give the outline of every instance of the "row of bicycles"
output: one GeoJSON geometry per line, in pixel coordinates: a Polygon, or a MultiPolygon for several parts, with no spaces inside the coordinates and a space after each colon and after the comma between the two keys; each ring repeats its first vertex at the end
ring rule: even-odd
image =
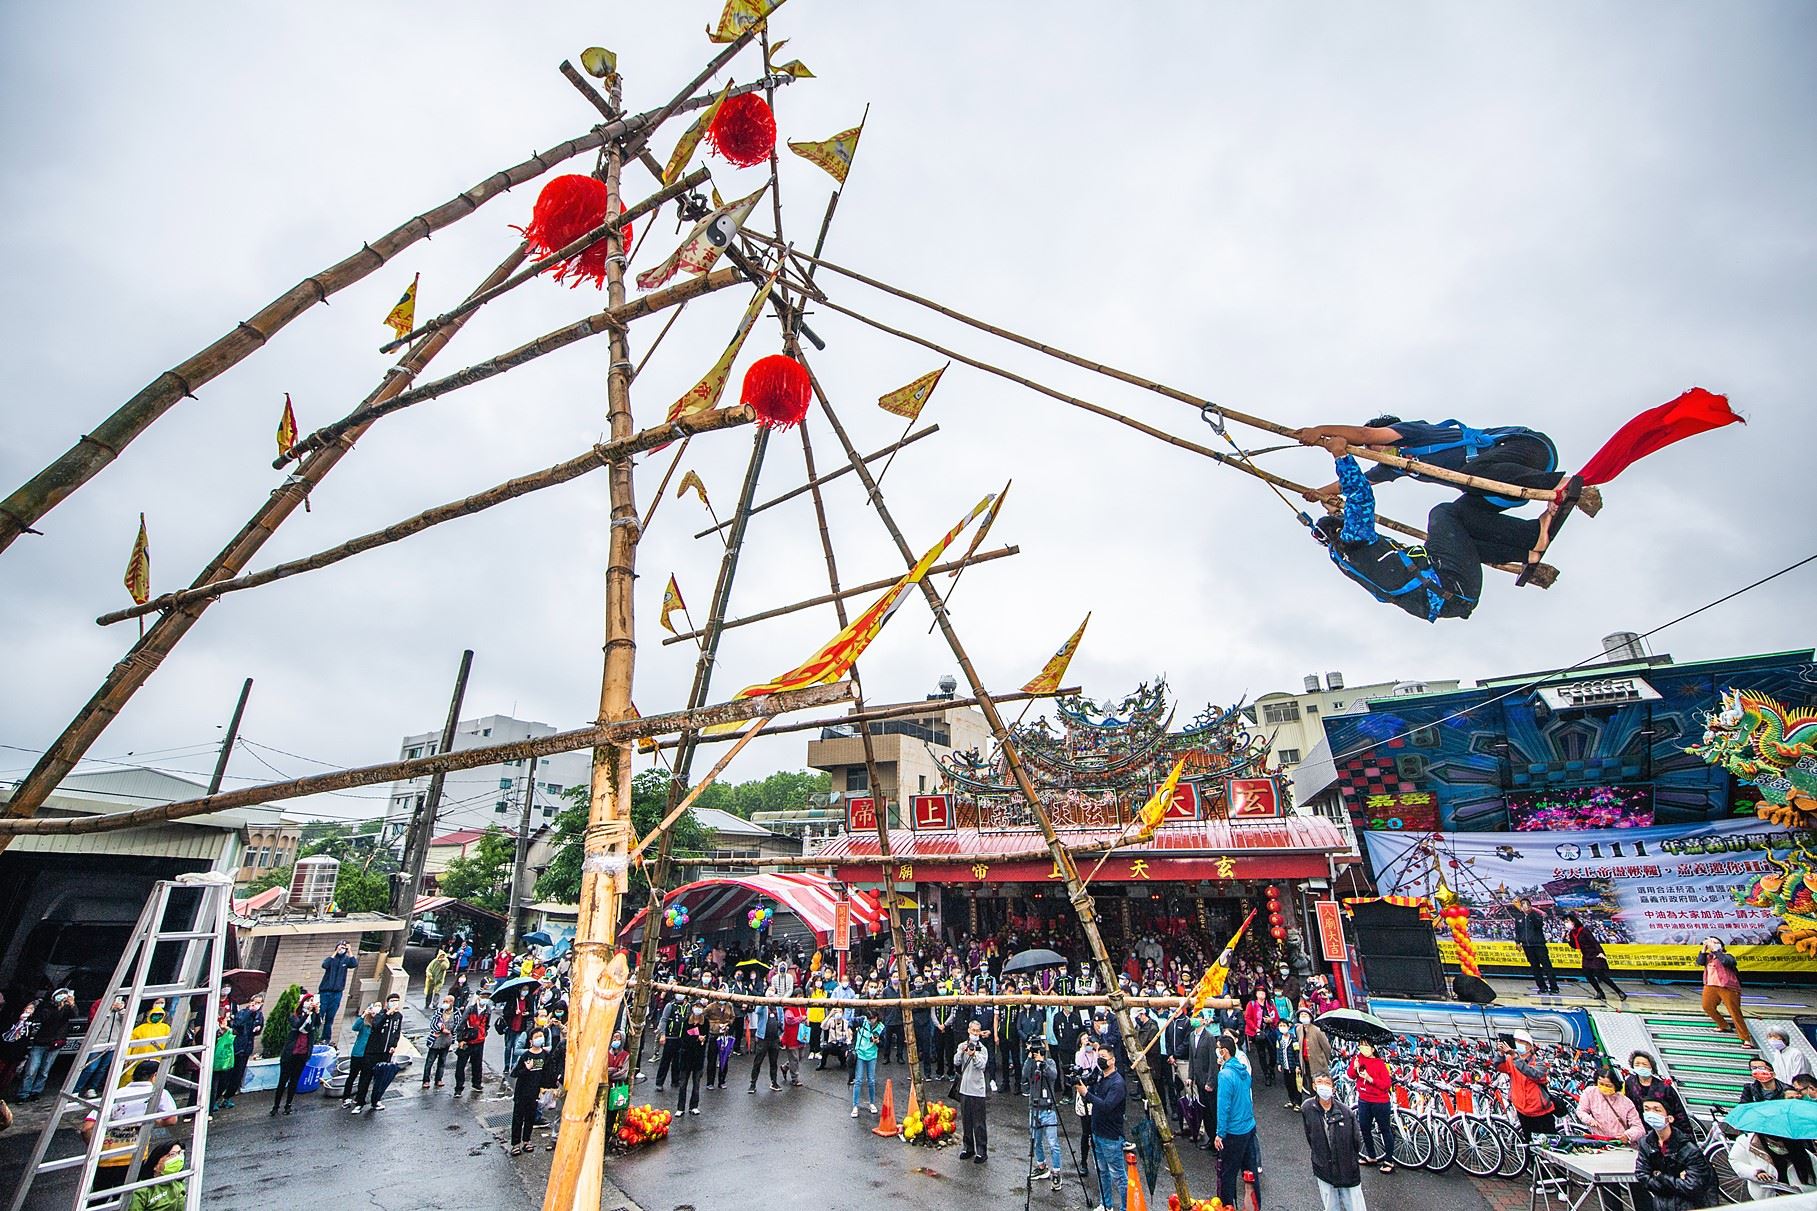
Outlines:
{"type": "MultiPolygon", "coordinates": [[[[1528,1172],[1530,1147],[1510,1098],[1508,1075],[1498,1069],[1504,1056],[1494,1041],[1403,1036],[1377,1049],[1394,1076],[1392,1161],[1399,1167],[1441,1172],[1455,1166],[1472,1176],[1514,1178],[1528,1172]]],[[[1569,1117],[1583,1089],[1593,1084],[1602,1056],[1594,1049],[1555,1047],[1545,1051],[1548,1091],[1567,1131],[1537,1138],[1550,1147],[1595,1147],[1601,1144],[1568,1132],[1569,1117]]],[[[1729,1140],[1721,1123],[1721,1110],[1704,1110],[1690,1115],[1702,1150],[1716,1172],[1721,1193],[1731,1202],[1747,1202],[1746,1183],[1734,1174],[1728,1162],[1729,1140]]],[[[1357,1090],[1347,1071],[1355,1044],[1335,1042],[1332,1074],[1337,1094],[1354,1106],[1357,1090]]],[[[1372,1133],[1363,1140],[1364,1162],[1374,1165],[1382,1160],[1382,1142],[1372,1133]]]]}

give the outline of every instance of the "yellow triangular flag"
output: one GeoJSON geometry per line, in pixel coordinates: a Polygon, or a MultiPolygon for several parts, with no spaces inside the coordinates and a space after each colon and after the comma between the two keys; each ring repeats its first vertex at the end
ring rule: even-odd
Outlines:
{"type": "Polygon", "coordinates": [[[142,605],[150,598],[149,576],[150,572],[148,535],[144,514],[141,513],[138,531],[129,560],[124,579],[124,583],[135,604],[142,605]]]}
{"type": "Polygon", "coordinates": [[[684,134],[678,143],[664,169],[662,181],[665,186],[671,185],[680,178],[722,104],[730,93],[732,85],[730,81],[696,121],[684,134]]]}
{"type": "Polygon", "coordinates": [[[1021,688],[1023,693],[1040,694],[1052,693],[1060,688],[1070,663],[1078,647],[1091,616],[1089,612],[1072,635],[1050,659],[1036,677],[1021,688]]]}
{"type": "Polygon", "coordinates": [[[384,323],[392,329],[397,338],[402,339],[415,329],[414,319],[418,286],[421,274],[417,274],[410,285],[387,316],[384,323]]]}
{"type": "Polygon", "coordinates": [[[283,411],[276,433],[276,440],[280,457],[287,457],[296,443],[299,432],[289,393],[286,393],[283,411]]]}
{"type": "Polygon", "coordinates": [[[713,43],[730,43],[767,17],[776,7],[777,0],[728,0],[723,10],[716,27],[708,27],[707,35],[713,43]]]}
{"type": "Polygon", "coordinates": [[[828,172],[838,182],[843,185],[851,166],[862,131],[862,124],[820,141],[789,141],[788,146],[791,151],[828,172]]]}
{"type": "Polygon", "coordinates": [[[879,408],[912,421],[917,418],[933,392],[946,368],[950,367],[950,362],[945,366],[925,374],[905,386],[890,392],[878,399],[879,408]]]}
{"type": "Polygon", "coordinates": [[[790,76],[797,79],[815,78],[813,73],[798,59],[794,59],[771,69],[773,74],[790,76]]]}
{"type": "Polygon", "coordinates": [[[1162,823],[1173,799],[1186,759],[1182,757],[1153,795],[1136,816],[1137,829],[1136,836],[1139,840],[1148,840],[1162,823]]]}
{"type": "Polygon", "coordinates": [[[670,620],[671,612],[678,610],[687,611],[675,577],[672,573],[665,588],[659,620],[659,624],[673,635],[678,633],[670,620]]]}
{"type": "Polygon", "coordinates": [[[742,347],[775,283],[780,267],[759,288],[740,321],[739,325],[725,351],[699,383],[671,406],[665,419],[672,421],[684,416],[716,407],[725,389],[733,363],[742,347]]]}
{"type": "Polygon", "coordinates": [[[954,568],[949,574],[955,581],[979,549],[1001,511],[1012,481],[1007,481],[1005,487],[998,495],[989,512],[975,533],[965,552],[957,562],[959,566],[954,568]]]}
{"type": "Polygon", "coordinates": [[[706,490],[696,471],[692,469],[685,473],[678,486],[676,494],[677,500],[690,489],[696,493],[704,507],[711,509],[706,490]]]}

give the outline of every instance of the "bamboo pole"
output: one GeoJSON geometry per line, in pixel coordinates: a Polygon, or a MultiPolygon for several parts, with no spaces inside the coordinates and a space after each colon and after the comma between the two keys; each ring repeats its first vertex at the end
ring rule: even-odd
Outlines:
{"type": "MultiPolygon", "coordinates": [[[[1061,872],[1108,997],[1107,1002],[1117,1016],[1124,1038],[1135,1038],[1134,1024],[1098,926],[1093,902],[1064,843],[1060,839],[1021,760],[1019,748],[957,634],[935,587],[924,578],[919,586],[1002,751],[1008,770],[1038,823],[1056,868],[1061,872]]],[[[1134,1056],[1131,1063],[1143,1090],[1146,1104],[1182,1205],[1191,1206],[1190,1189],[1154,1077],[1145,1056],[1134,1056]]],[[[894,519],[873,477],[864,465],[811,367],[808,372],[815,395],[849,459],[854,462],[882,521],[909,568],[917,558],[894,519]]],[[[886,881],[886,894],[894,886],[886,881]]]]}
{"type": "MultiPolygon", "coordinates": [[[[837,593],[829,593],[724,622],[721,629],[729,629],[779,617],[805,609],[887,588],[901,580],[900,576],[877,579],[860,585],[842,589],[837,593]]],[[[963,559],[949,561],[933,566],[928,574],[960,570],[967,566],[1013,556],[1020,553],[1019,545],[1009,545],[963,559]]],[[[693,639],[704,632],[691,631],[662,639],[662,644],[667,645],[693,639]]]]}
{"type": "MultiPolygon", "coordinates": [[[[733,270],[722,270],[692,278],[626,303],[615,305],[542,335],[526,343],[421,386],[372,403],[341,420],[321,428],[300,439],[289,454],[274,460],[273,466],[281,468],[288,460],[324,447],[348,429],[417,404],[484,381],[553,352],[603,332],[617,332],[636,319],[737,283],[742,276],[733,270]]],[[[454,322],[464,322],[465,314],[454,322]]]]}
{"type": "MultiPolygon", "coordinates": [[[[1114,409],[1073,396],[1013,372],[965,355],[933,341],[896,328],[827,300],[822,305],[866,325],[1025,387],[1035,392],[1134,429],[1152,438],[1205,457],[1279,488],[1303,494],[1314,489],[1265,470],[1245,460],[1217,451],[1146,424],[1114,409]]],[[[1381,528],[1396,532],[1423,542],[1427,532],[1378,514],[1375,523],[1381,528]]],[[[1521,568],[1510,564],[1487,565],[1506,572],[1518,574],[1521,568]]]]}
{"type": "Polygon", "coordinates": [[[746,406],[699,412],[640,432],[627,441],[599,443],[581,455],[536,472],[509,480],[473,495],[440,505],[315,554],[240,577],[165,594],[141,604],[99,616],[97,623],[104,626],[147,614],[168,610],[194,601],[257,587],[303,573],[327,567],[365,551],[389,545],[443,523],[470,516],[528,494],[564,483],[674,439],[679,432],[688,436],[750,423],[756,415],[746,406]]]}
{"type": "MultiPolygon", "coordinates": [[[[1093,1007],[1111,1003],[1108,994],[1050,994],[1005,992],[996,994],[946,994],[942,995],[864,998],[836,1001],[825,998],[781,997],[740,993],[658,981],[654,987],[660,991],[694,999],[744,1004],[827,1009],[912,1008],[1019,1005],[1047,1007],[1093,1007]]],[[[1123,996],[1123,1003],[1131,1007],[1172,1009],[1180,1005],[1181,997],[1123,996]]],[[[1211,1004],[1235,1005],[1230,998],[1216,998],[1211,1004]]]]}
{"type": "MultiPolygon", "coordinates": [[[[753,513],[765,511],[808,492],[812,488],[823,485],[850,473],[850,466],[843,465],[812,482],[803,484],[752,508],[753,513]]],[[[865,462],[874,462],[924,438],[936,434],[940,428],[936,423],[864,456],[865,462]]],[[[693,537],[699,539],[725,529],[732,523],[728,519],[695,533],[693,537]]]]}
{"type": "MultiPolygon", "coordinates": [[[[1281,436],[1297,439],[1297,430],[1269,419],[1232,409],[1161,383],[1051,346],[941,305],[932,300],[824,260],[795,253],[797,257],[891,295],[909,301],[974,328],[1091,371],[1187,404],[1204,414],[1208,412],[1281,436]]],[[[1555,498],[1555,491],[1507,484],[1361,446],[1350,447],[1356,456],[1433,480],[1504,496],[1550,502],[1555,498]]]]}
{"type": "Polygon", "coordinates": [[[730,701],[703,708],[606,723],[535,738],[341,770],[128,811],[91,816],[36,818],[0,818],[0,841],[14,835],[81,834],[114,831],[240,807],[262,805],[317,794],[589,748],[605,743],[621,744],[686,729],[741,721],[849,700],[850,684],[842,682],[757,698],[730,701]]]}
{"type": "MultiPolygon", "coordinates": [[[[27,818],[33,814],[206,610],[207,599],[170,611],[153,623],[109,672],[100,687],[14,790],[6,815],[27,818]]],[[[238,576],[252,557],[351,449],[366,427],[362,424],[349,429],[339,440],[307,460],[260,504],[243,528],[198,575],[193,585],[205,584],[238,576]]],[[[465,324],[464,319],[449,325],[395,363],[360,408],[394,396],[446,346],[465,324]]],[[[475,289],[481,291],[507,278],[527,254],[521,243],[475,289]]],[[[5,830],[0,829],[0,852],[10,843],[5,830]]]]}
{"type": "MultiPolygon", "coordinates": [[[[623,985],[608,975],[628,866],[631,801],[632,748],[626,743],[606,742],[594,748],[588,827],[585,832],[578,919],[573,952],[573,1026],[562,1111],[563,1132],[552,1162],[543,1211],[597,1211],[600,1203],[606,1139],[602,1110],[609,1042],[622,1000],[623,985]]],[[[631,699],[635,663],[634,584],[638,538],[632,462],[614,461],[608,473],[611,518],[606,573],[606,630],[598,719],[614,723],[634,715],[631,699]]],[[[633,433],[628,381],[632,368],[625,329],[615,326],[609,336],[610,361],[606,379],[610,436],[616,441],[627,441],[633,433]]],[[[626,252],[618,229],[607,231],[606,287],[609,306],[624,305],[626,252]]],[[[623,147],[608,144],[604,172],[609,214],[619,208],[623,147]]]]}
{"type": "MultiPolygon", "coordinates": [[[[929,703],[924,701],[868,707],[863,717],[871,722],[929,714],[929,703]]],[[[844,715],[769,726],[765,729],[772,735],[852,724],[857,721],[853,713],[844,715]]],[[[1039,699],[1061,697],[1080,693],[1078,686],[1042,693],[1018,692],[994,696],[997,702],[1033,701],[1039,699]]],[[[975,705],[977,700],[969,698],[942,699],[938,709],[942,711],[975,705]]],[[[698,744],[722,742],[732,739],[727,734],[696,738],[698,744]]],[[[678,748],[681,740],[659,742],[658,748],[678,748]]]]}
{"type": "Polygon", "coordinates": [[[747,744],[763,731],[767,720],[759,718],[754,724],[740,733],[735,744],[725,753],[700,782],[689,788],[686,794],[630,851],[629,860],[633,863],[639,862],[644,851],[659,838],[667,838],[672,827],[707,788],[714,784],[727,766],[747,744]]]}
{"type": "Polygon", "coordinates": [[[383,344],[378,352],[388,353],[429,335],[459,316],[471,312],[584,251],[602,239],[608,227],[615,225],[622,227],[639,219],[679,194],[695,188],[710,178],[710,171],[703,166],[629,208],[625,213],[594,228],[540,260],[533,263],[490,290],[464,301],[456,308],[433,318],[404,335],[383,344]]]}
{"type": "Polygon", "coordinates": [[[709,105],[714,97],[689,95],[750,39],[746,36],[726,48],[694,82],[662,109],[604,124],[492,175],[439,206],[414,217],[335,264],[304,279],[199,352],[153,379],[92,431],[0,503],[0,553],[23,533],[37,533],[32,525],[121,454],[126,446],[174,405],[264,346],[276,333],[307,310],[375,272],[412,245],[464,217],[500,193],[536,178],[562,161],[626,135],[654,130],[674,112],[709,105]]]}

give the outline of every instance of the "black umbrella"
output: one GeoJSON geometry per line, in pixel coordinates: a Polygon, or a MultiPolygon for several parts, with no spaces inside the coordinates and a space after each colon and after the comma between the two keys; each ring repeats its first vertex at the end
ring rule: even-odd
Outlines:
{"type": "Polygon", "coordinates": [[[554,940],[551,935],[543,931],[535,931],[522,935],[520,943],[535,946],[547,946],[552,945],[554,940]]]}
{"type": "Polygon", "coordinates": [[[504,1004],[521,989],[535,990],[540,987],[540,981],[533,977],[519,977],[503,981],[491,989],[487,996],[496,1004],[504,1004]]]}
{"type": "Polygon", "coordinates": [[[1064,968],[1067,964],[1067,960],[1056,952],[1048,949],[1031,949],[1016,954],[1010,957],[1001,969],[1001,974],[1008,975],[1023,972],[1030,972],[1053,968],[1064,968]]]}
{"type": "Polygon", "coordinates": [[[1328,1034],[1348,1040],[1381,1043],[1391,1040],[1395,1033],[1380,1019],[1370,1014],[1352,1009],[1334,1009],[1316,1018],[1316,1024],[1328,1034]]]}

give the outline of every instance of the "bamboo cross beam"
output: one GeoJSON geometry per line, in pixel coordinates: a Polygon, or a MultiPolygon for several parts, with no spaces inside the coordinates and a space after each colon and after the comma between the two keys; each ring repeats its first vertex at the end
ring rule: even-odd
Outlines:
{"type": "Polygon", "coordinates": [[[452,502],[448,502],[326,550],[253,573],[169,593],[137,605],[99,616],[96,623],[103,626],[252,588],[327,567],[358,554],[392,544],[437,525],[473,515],[528,494],[571,481],[623,459],[675,439],[750,423],[756,416],[750,408],[741,406],[696,413],[642,431],[627,440],[596,444],[584,454],[452,502]]]}
{"type": "MultiPolygon", "coordinates": [[[[1114,409],[1073,396],[1008,370],[969,356],[926,338],[902,330],[825,299],[822,305],[868,326],[1017,384],[1061,402],[1126,426],[1162,442],[1197,454],[1287,491],[1302,494],[1313,491],[1310,487],[1265,470],[1243,459],[1217,451],[1146,424],[1114,409]]],[[[1425,542],[1427,532],[1377,513],[1376,526],[1425,542]]],[[[1493,564],[1488,566],[1517,575],[1523,569],[1513,564],[1493,564]]]]}
{"type": "MultiPolygon", "coordinates": [[[[31,816],[72,769],[210,605],[205,599],[171,611],[157,619],[109,672],[95,693],[14,789],[5,813],[10,817],[31,816]]],[[[366,427],[358,425],[304,463],[262,501],[249,520],[191,583],[202,584],[237,576],[275,532],[351,450],[366,427]]],[[[359,408],[395,396],[443,350],[465,324],[464,319],[448,326],[398,360],[359,408]]],[[[519,243],[474,290],[479,292],[503,280],[522,263],[527,249],[519,243]]],[[[10,838],[0,831],[0,850],[5,850],[10,838]]]]}
{"type": "MultiPolygon", "coordinates": [[[[1297,430],[1262,417],[1236,410],[1132,373],[1057,348],[946,307],[937,302],[828,261],[792,251],[792,255],[883,292],[914,303],[979,330],[1080,367],[1187,404],[1204,414],[1215,413],[1221,420],[1232,420],[1284,437],[1297,438],[1297,430]]],[[[1553,490],[1507,484],[1361,446],[1350,447],[1355,456],[1434,480],[1505,496],[1549,502],[1556,498],[1553,490]]]]}
{"type": "MultiPolygon", "coordinates": [[[[871,1008],[929,1008],[947,1006],[978,1006],[1023,1005],[1043,1007],[1091,1007],[1111,1004],[1109,994],[1051,994],[1004,992],[993,994],[955,994],[834,1000],[829,998],[789,997],[739,993],[660,981],[653,984],[654,989],[688,998],[741,1004],[862,1011],[871,1008]]],[[[1177,1008],[1181,998],[1125,995],[1121,1001],[1128,1006],[1165,1009],[1177,1008]]],[[[1227,998],[1219,998],[1224,1004],[1235,1004],[1227,998]]]]}
{"type": "MultiPolygon", "coordinates": [[[[977,698],[941,699],[931,704],[927,701],[867,706],[862,712],[854,710],[844,715],[770,726],[765,729],[771,735],[929,714],[933,711],[944,711],[976,705],[977,698]]],[[[1055,698],[1080,693],[1078,686],[1048,692],[1030,693],[1022,691],[993,696],[997,702],[1031,701],[1047,698],[1055,698]]],[[[724,742],[732,737],[726,736],[699,737],[698,743],[724,742]]],[[[659,749],[678,747],[681,741],[662,741],[657,744],[659,749]]]]}
{"type": "MultiPolygon", "coordinates": [[[[755,514],[777,506],[851,472],[850,465],[842,465],[810,482],[802,484],[763,503],[753,506],[751,512],[755,514]]],[[[935,424],[919,430],[864,457],[864,461],[868,463],[893,454],[904,447],[939,432],[939,425],[935,424]]],[[[696,539],[703,538],[729,527],[731,523],[730,519],[693,534],[696,539]]]]}
{"type": "MultiPolygon", "coordinates": [[[[805,609],[848,599],[862,594],[887,588],[897,583],[901,576],[883,578],[848,588],[723,622],[720,629],[731,629],[779,617],[805,609]]],[[[958,570],[971,565],[1019,555],[1020,547],[1014,544],[976,554],[967,559],[957,559],[936,565],[929,570],[929,575],[958,570]]],[[[703,634],[705,630],[695,630],[662,639],[664,645],[691,640],[703,634]]]]}
{"type": "Polygon", "coordinates": [[[669,830],[693,804],[706,789],[714,784],[737,754],[763,731],[768,720],[761,718],[738,734],[737,741],[715,764],[701,781],[690,788],[684,797],[640,840],[630,849],[629,860],[638,864],[643,853],[650,845],[668,834],[669,830]]]}
{"type": "Polygon", "coordinates": [[[404,335],[383,344],[378,352],[387,353],[430,335],[454,319],[473,311],[580,253],[603,239],[608,229],[629,224],[658,208],[668,200],[705,182],[710,176],[710,171],[703,166],[631,207],[623,214],[587,232],[544,258],[529,265],[496,287],[466,300],[457,307],[431,319],[404,335]]]}
{"type": "MultiPolygon", "coordinates": [[[[603,310],[549,332],[515,348],[431,382],[365,406],[345,418],[317,430],[296,442],[289,453],[274,460],[273,467],[281,469],[287,462],[329,445],[347,430],[420,403],[484,381],[584,339],[622,329],[632,321],[739,282],[742,276],[735,270],[718,270],[603,310]]],[[[470,312],[456,318],[462,322],[470,312]]]]}
{"type": "MultiPolygon", "coordinates": [[[[674,112],[710,105],[715,95],[690,96],[697,82],[661,109],[607,123],[495,173],[441,205],[417,215],[333,265],[310,275],[208,346],[152,380],[56,460],[0,502],[0,553],[23,533],[38,533],[31,526],[120,455],[129,443],[179,401],[250,356],[299,315],[385,266],[410,246],[461,219],[501,193],[538,177],[560,162],[629,134],[656,128],[674,112]]],[[[749,40],[747,36],[726,49],[697,81],[704,81],[749,40]]]]}

